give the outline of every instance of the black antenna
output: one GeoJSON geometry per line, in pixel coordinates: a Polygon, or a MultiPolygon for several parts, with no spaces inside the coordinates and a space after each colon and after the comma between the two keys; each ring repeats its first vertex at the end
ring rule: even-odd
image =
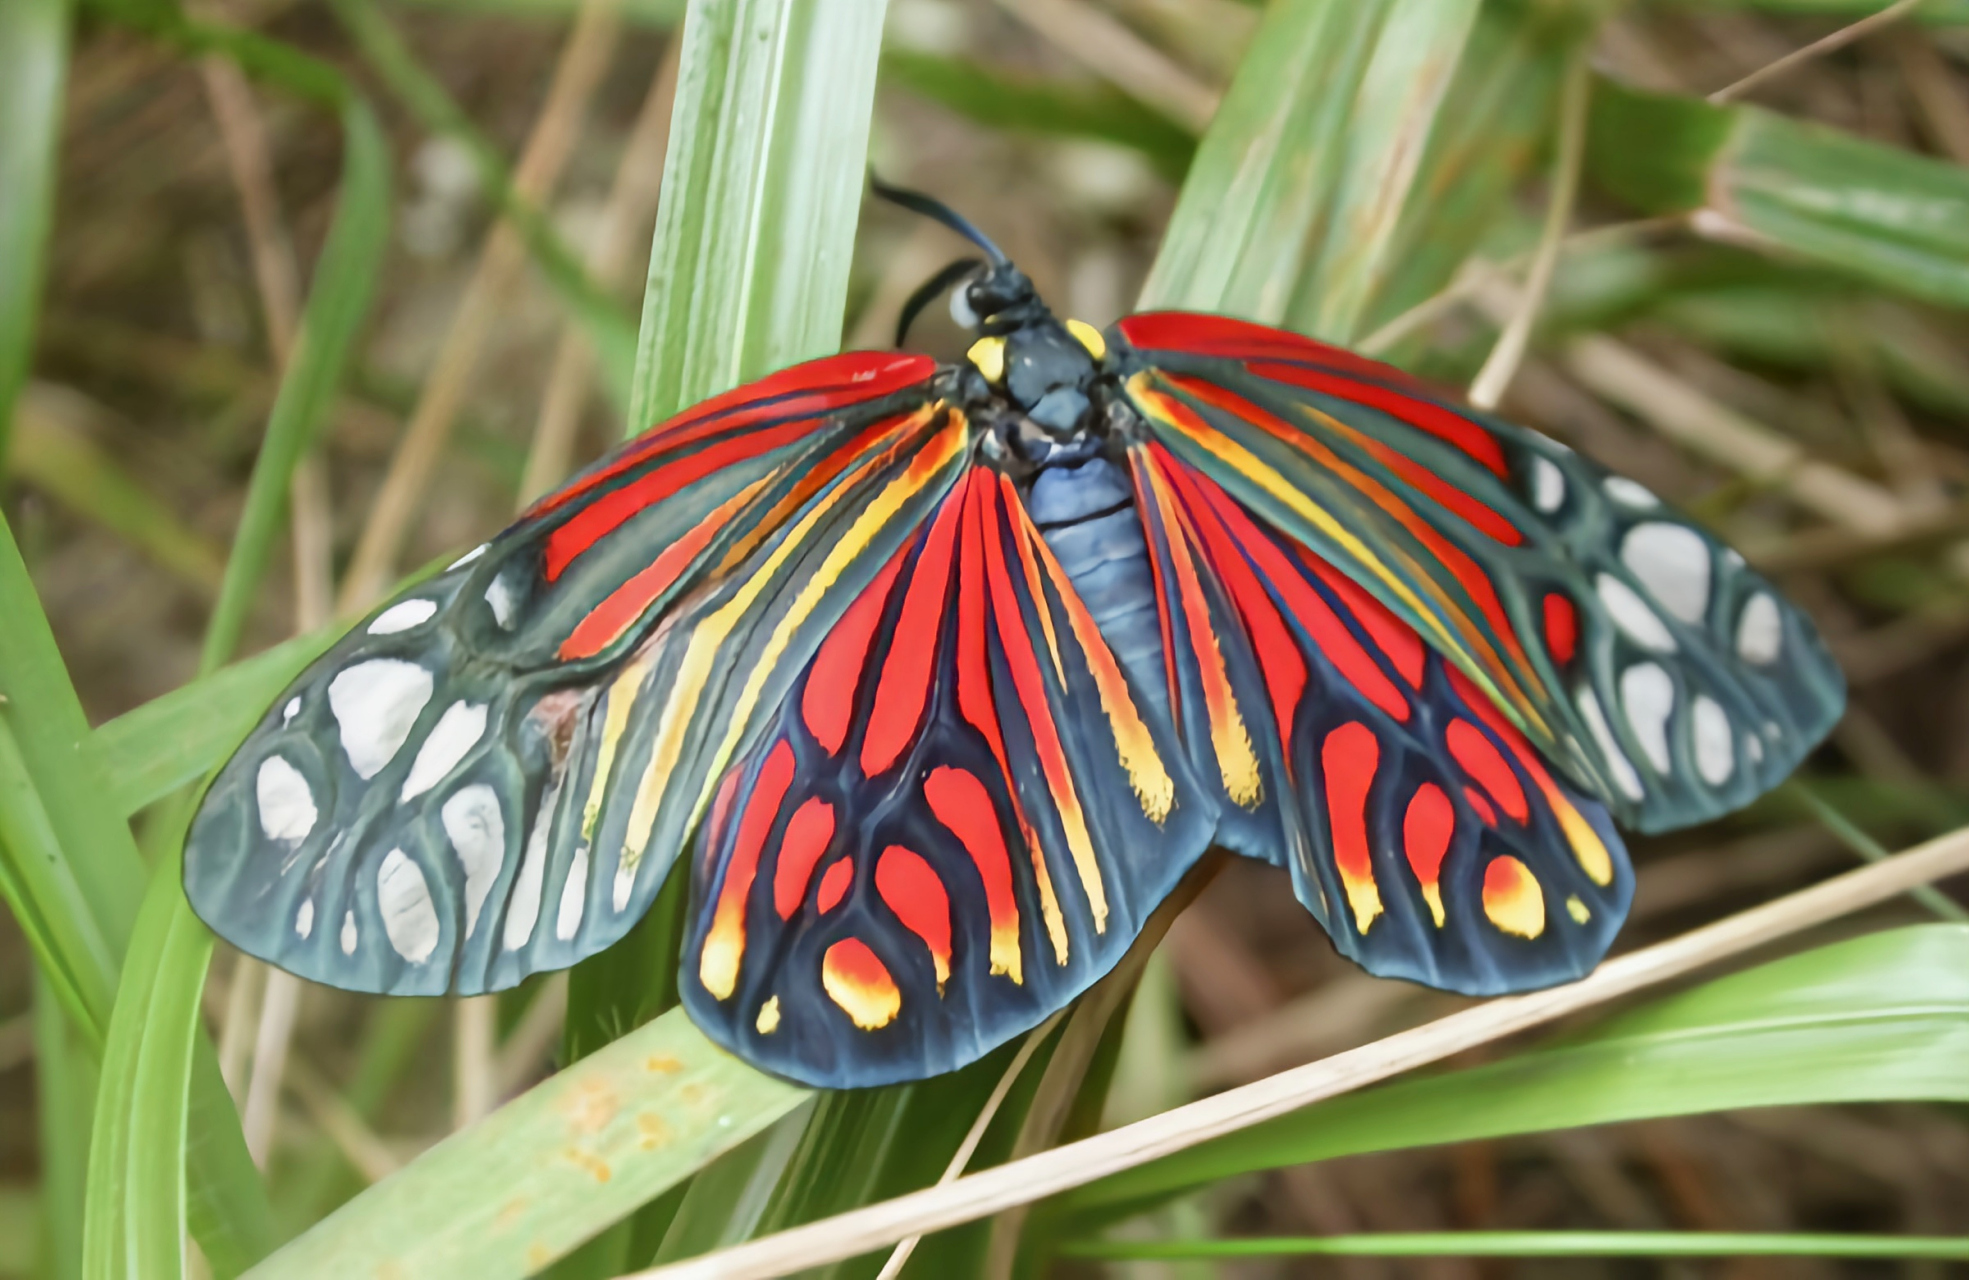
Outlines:
{"type": "Polygon", "coordinates": [[[992,265],[1005,265],[1010,259],[987,237],[967,220],[939,201],[925,194],[889,185],[870,174],[871,189],[877,197],[937,221],[966,238],[986,253],[992,265]]]}
{"type": "Polygon", "coordinates": [[[914,320],[923,309],[939,295],[968,275],[985,266],[982,260],[970,256],[950,263],[913,292],[901,310],[894,344],[901,347],[914,320]]]}

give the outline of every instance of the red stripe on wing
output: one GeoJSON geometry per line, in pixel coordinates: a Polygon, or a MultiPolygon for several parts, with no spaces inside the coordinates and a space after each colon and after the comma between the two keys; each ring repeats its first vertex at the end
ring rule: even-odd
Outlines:
{"type": "Polygon", "coordinates": [[[1420,388],[1423,384],[1402,370],[1346,350],[1287,331],[1219,315],[1178,312],[1150,312],[1127,316],[1116,324],[1131,346],[1238,360],[1272,359],[1311,362],[1372,377],[1386,382],[1420,388]]]}
{"type": "Polygon", "coordinates": [[[929,532],[911,574],[880,675],[860,754],[862,774],[873,777],[891,768],[914,737],[925,711],[949,589],[951,563],[958,525],[957,504],[946,500],[929,532]]]}
{"type": "MultiPolygon", "coordinates": [[[[1337,376],[1296,364],[1271,361],[1252,361],[1246,365],[1251,373],[1378,409],[1424,432],[1442,439],[1501,477],[1509,476],[1509,469],[1498,441],[1491,433],[1472,420],[1442,405],[1359,379],[1337,376]]],[[[1493,511],[1489,513],[1493,520],[1502,521],[1493,511]]]]}
{"type": "Polygon", "coordinates": [[[789,820],[780,847],[775,868],[773,885],[775,909],[782,920],[790,919],[804,899],[815,866],[827,850],[835,829],[834,808],[820,797],[809,797],[789,820]]]}
{"type": "Polygon", "coordinates": [[[831,756],[839,753],[846,739],[869,650],[905,554],[899,551],[850,607],[818,651],[802,697],[802,716],[809,730],[831,756]]]}
{"type": "Polygon", "coordinates": [[[718,431],[738,429],[770,418],[817,418],[843,406],[890,395],[933,375],[936,361],[927,356],[888,352],[849,352],[796,365],[701,402],[645,432],[609,464],[540,499],[525,512],[526,519],[550,512],[662,451],[683,447],[718,431]]]}
{"type": "Polygon", "coordinates": [[[939,875],[921,855],[901,845],[889,845],[876,862],[874,882],[882,900],[910,932],[916,935],[931,952],[939,994],[949,977],[952,935],[949,894],[939,875]]]}

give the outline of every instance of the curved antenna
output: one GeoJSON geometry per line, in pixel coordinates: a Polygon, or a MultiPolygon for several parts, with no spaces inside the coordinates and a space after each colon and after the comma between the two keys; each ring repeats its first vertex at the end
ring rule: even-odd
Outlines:
{"type": "Polygon", "coordinates": [[[900,312],[894,345],[902,347],[912,322],[932,300],[968,275],[985,265],[983,260],[973,257],[965,257],[948,264],[912,293],[900,312]]]}
{"type": "Polygon", "coordinates": [[[937,221],[966,238],[985,252],[992,265],[1005,265],[1010,259],[987,237],[967,220],[942,203],[925,194],[886,184],[872,174],[869,179],[873,193],[882,199],[937,221]]]}

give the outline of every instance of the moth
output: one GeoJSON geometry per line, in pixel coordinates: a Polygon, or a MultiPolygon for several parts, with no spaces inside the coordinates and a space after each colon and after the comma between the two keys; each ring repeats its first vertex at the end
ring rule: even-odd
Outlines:
{"type": "Polygon", "coordinates": [[[1370,972],[1480,996],[1565,983],[1596,965],[1628,910],[1634,878],[1616,826],[1658,832],[1742,807],[1785,777],[1841,713],[1844,682],[1809,621],[1735,553],[1638,484],[1373,360],[1278,329],[1206,313],[1135,313],[1104,331],[1053,316],[1024,274],[976,228],[927,196],[882,189],[977,245],[910,300],[902,327],[941,292],[978,338],[961,365],[901,351],[847,353],[800,364],[692,407],[599,461],[499,534],[366,617],[282,693],[210,787],[186,844],[184,887],[199,916],[244,952],[337,988],[398,995],[490,993],[601,951],[643,916],[682,854],[691,894],[679,982],[691,1018],[716,1041],[760,1068],[814,1087],[876,1086],[955,1070],[1041,1022],[1110,970],[1179,881],[1213,845],[1276,865],[1339,950],[1370,972]]]}

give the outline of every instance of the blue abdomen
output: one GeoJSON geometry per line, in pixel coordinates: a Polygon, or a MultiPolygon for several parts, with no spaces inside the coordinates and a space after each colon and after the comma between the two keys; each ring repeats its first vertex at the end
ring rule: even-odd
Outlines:
{"type": "Polygon", "coordinates": [[[1132,487],[1125,473],[1108,458],[1097,456],[1082,462],[1058,464],[1041,469],[1031,486],[1027,507],[1138,695],[1162,706],[1167,702],[1166,677],[1153,574],[1132,487]]]}

